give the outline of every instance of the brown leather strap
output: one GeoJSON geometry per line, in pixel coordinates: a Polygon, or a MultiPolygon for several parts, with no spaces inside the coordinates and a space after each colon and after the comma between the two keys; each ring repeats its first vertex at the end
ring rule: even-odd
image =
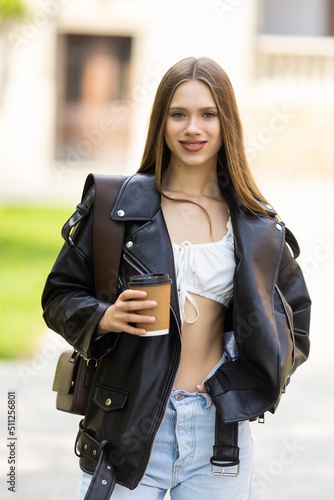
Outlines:
{"type": "Polygon", "coordinates": [[[119,267],[120,263],[125,226],[123,222],[111,220],[110,215],[118,194],[124,182],[124,176],[111,176],[105,175],[89,174],[86,180],[83,192],[83,199],[94,184],[95,186],[95,191],[93,211],[93,254],[96,297],[106,302],[114,303],[116,299],[119,267]]]}
{"type": "MultiPolygon", "coordinates": [[[[110,215],[119,192],[124,182],[124,176],[111,176],[88,174],[82,196],[82,201],[87,195],[92,196],[92,187],[95,186],[93,211],[93,254],[95,287],[96,297],[101,300],[112,303],[116,300],[118,278],[124,234],[125,224],[119,221],[113,221],[110,215]]],[[[106,440],[99,445],[100,453],[99,460],[84,500],[108,500],[112,494],[116,480],[115,471],[109,460],[107,449],[109,444],[106,440]]],[[[82,432],[80,428],[77,439],[82,432]]]]}

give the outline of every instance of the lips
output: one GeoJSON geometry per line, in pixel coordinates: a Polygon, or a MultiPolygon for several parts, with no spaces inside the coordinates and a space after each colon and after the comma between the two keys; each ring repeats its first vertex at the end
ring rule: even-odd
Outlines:
{"type": "Polygon", "coordinates": [[[185,149],[188,151],[195,152],[200,151],[205,146],[206,142],[207,141],[191,141],[187,140],[189,141],[179,141],[180,143],[183,147],[185,149]]]}

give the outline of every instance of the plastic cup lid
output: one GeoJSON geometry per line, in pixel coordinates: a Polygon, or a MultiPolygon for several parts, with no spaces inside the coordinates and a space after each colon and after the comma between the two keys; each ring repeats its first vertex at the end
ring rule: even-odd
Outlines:
{"type": "Polygon", "coordinates": [[[130,278],[129,282],[129,286],[139,286],[170,284],[173,281],[170,279],[168,274],[158,273],[155,274],[151,273],[153,274],[148,274],[136,275],[130,278]]]}

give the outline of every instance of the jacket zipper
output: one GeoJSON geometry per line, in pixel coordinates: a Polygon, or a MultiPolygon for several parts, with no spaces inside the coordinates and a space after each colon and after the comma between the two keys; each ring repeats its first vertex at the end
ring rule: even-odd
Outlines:
{"type": "Polygon", "coordinates": [[[287,319],[293,345],[293,360],[290,372],[291,373],[293,369],[295,362],[295,339],[293,331],[293,329],[290,317],[288,313],[288,312],[285,299],[280,289],[277,284],[275,284],[275,288],[279,296],[283,306],[287,319]]]}
{"type": "MultiPolygon", "coordinates": [[[[140,477],[141,475],[138,485],[141,481],[144,476],[149,465],[150,459],[152,454],[155,438],[161,427],[166,413],[167,411],[168,402],[172,394],[174,383],[176,379],[179,369],[179,362],[174,376],[172,376],[172,388],[169,393],[168,395],[167,402],[159,425],[155,431],[153,437],[152,444],[149,449],[149,452],[148,459],[144,461],[145,465],[143,468],[143,472],[141,472],[140,477]]],[[[179,326],[177,322],[176,315],[174,310],[171,306],[171,310],[175,319],[178,328],[178,332],[181,340],[181,332],[179,326]]]]}
{"type": "MultiPolygon", "coordinates": [[[[168,402],[171,396],[173,389],[174,384],[179,368],[179,362],[177,368],[174,375],[172,375],[172,382],[171,386],[172,388],[169,393],[168,398],[164,401],[167,401],[163,413],[159,426],[153,431],[152,436],[152,441],[146,453],[147,456],[143,462],[143,465],[140,471],[139,476],[140,478],[136,486],[137,487],[140,483],[144,476],[149,465],[150,460],[156,435],[161,427],[167,410],[168,402]]],[[[131,261],[127,255],[123,253],[124,260],[140,274],[148,273],[148,270],[144,268],[144,270],[141,269],[131,261]]],[[[176,315],[174,308],[170,305],[171,310],[175,320],[177,326],[180,339],[181,344],[181,331],[176,315]]]]}
{"type": "Polygon", "coordinates": [[[123,257],[126,262],[132,266],[130,267],[132,267],[140,274],[144,274],[149,271],[147,270],[142,271],[144,270],[142,270],[138,267],[132,262],[129,260],[125,253],[123,253],[123,257]]]}

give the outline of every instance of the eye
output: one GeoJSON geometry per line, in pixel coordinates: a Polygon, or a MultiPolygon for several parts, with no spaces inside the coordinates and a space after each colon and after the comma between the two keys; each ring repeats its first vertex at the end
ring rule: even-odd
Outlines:
{"type": "Polygon", "coordinates": [[[217,115],[211,112],[207,112],[202,115],[206,118],[211,118],[216,116],[217,115]]]}
{"type": "Polygon", "coordinates": [[[180,112],[173,112],[171,115],[171,116],[176,118],[180,118],[184,116],[184,114],[180,112]]]}

